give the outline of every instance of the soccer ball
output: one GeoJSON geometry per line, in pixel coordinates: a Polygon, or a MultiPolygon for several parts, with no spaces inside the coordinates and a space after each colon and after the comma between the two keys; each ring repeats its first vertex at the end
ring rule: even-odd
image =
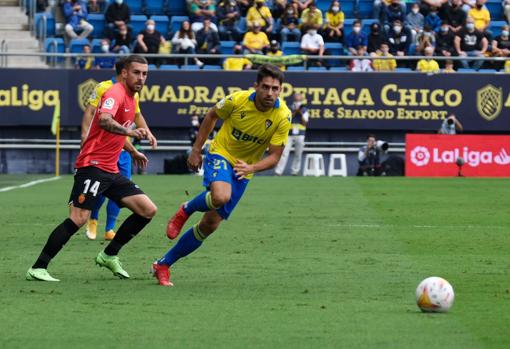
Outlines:
{"type": "Polygon", "coordinates": [[[421,281],[416,290],[416,299],[418,307],[424,312],[447,312],[453,304],[454,300],[454,290],[450,283],[446,280],[440,277],[429,277],[421,281]]]}

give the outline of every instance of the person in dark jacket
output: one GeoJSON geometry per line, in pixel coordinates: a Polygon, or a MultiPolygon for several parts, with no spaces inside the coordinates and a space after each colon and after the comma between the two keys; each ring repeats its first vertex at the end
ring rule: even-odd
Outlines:
{"type": "Polygon", "coordinates": [[[105,30],[105,34],[109,39],[113,39],[117,31],[124,25],[128,25],[130,18],[130,10],[127,4],[122,1],[124,0],[114,0],[108,7],[105,14],[105,19],[106,25],[105,30]]]}

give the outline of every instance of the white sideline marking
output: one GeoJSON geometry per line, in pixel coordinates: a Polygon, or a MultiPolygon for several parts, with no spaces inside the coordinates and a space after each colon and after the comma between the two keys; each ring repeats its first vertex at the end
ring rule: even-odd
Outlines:
{"type": "Polygon", "coordinates": [[[414,228],[423,229],[453,228],[470,229],[480,229],[484,228],[501,229],[508,229],[508,226],[500,226],[494,225],[496,226],[474,225],[403,225],[381,224],[328,224],[325,226],[334,227],[357,228],[401,228],[406,226],[414,228]]]}
{"type": "Polygon", "coordinates": [[[57,180],[61,178],[62,177],[50,177],[52,178],[47,178],[33,181],[23,184],[15,186],[0,188],[0,192],[5,192],[16,189],[20,188],[24,188],[32,186],[38,184],[51,181],[57,180]]]}

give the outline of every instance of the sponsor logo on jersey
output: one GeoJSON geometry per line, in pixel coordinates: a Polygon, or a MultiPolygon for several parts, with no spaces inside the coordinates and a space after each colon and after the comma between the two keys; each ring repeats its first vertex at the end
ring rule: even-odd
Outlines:
{"type": "Polygon", "coordinates": [[[250,135],[239,130],[240,129],[233,128],[231,133],[234,138],[239,141],[243,141],[261,144],[261,145],[265,143],[265,140],[262,139],[258,137],[250,135]]]}
{"type": "Polygon", "coordinates": [[[115,102],[115,100],[111,97],[107,99],[106,99],[102,107],[104,109],[112,110],[114,106],[115,102]]]}

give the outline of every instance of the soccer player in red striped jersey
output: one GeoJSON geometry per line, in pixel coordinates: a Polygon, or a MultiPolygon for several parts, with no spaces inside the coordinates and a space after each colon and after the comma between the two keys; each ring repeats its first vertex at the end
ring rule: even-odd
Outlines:
{"type": "Polygon", "coordinates": [[[99,253],[95,259],[96,264],[109,269],[119,278],[129,278],[129,274],[123,269],[117,256],[120,249],[142,230],[156,214],[157,207],[143,191],[130,180],[120,174],[117,164],[120,153],[123,148],[132,153],[135,163],[144,168],[149,160],[142,153],[136,152],[130,143],[125,142],[126,136],[142,139],[147,138],[148,130],[144,128],[133,128],[135,117],[135,93],[141,90],[147,77],[148,67],[146,59],[140,56],[133,55],[126,58],[122,74],[122,80],[116,83],[102,96],[100,104],[96,111],[88,133],[75,165],[74,185],[69,199],[70,215],[50,235],[38,259],[28,271],[26,276],[27,280],[58,281],[47,272],[48,264],[69,240],[86,222],[98,198],[103,195],[116,202],[120,207],[125,206],[133,212],[120,226],[114,238],[104,250],[99,253]]]}

